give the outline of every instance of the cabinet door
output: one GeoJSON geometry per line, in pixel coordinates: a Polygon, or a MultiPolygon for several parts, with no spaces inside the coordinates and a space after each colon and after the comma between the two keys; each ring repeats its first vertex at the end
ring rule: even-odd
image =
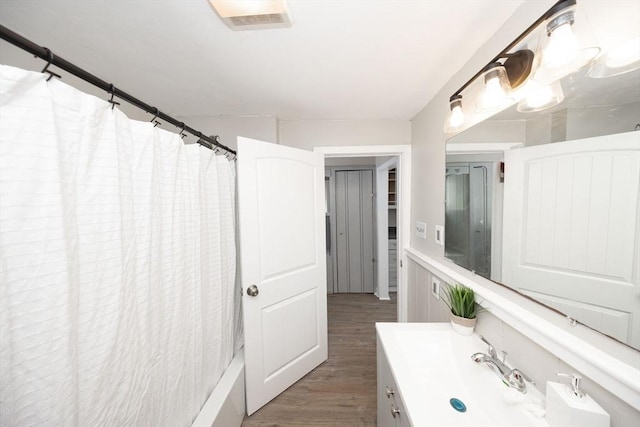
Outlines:
{"type": "Polygon", "coordinates": [[[396,386],[383,350],[379,342],[377,344],[377,427],[410,427],[401,399],[396,386]]]}

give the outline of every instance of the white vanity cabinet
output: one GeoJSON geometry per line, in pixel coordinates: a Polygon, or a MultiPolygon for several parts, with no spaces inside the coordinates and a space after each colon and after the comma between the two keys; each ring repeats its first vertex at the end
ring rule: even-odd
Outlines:
{"type": "Polygon", "coordinates": [[[400,395],[389,366],[386,356],[379,340],[377,346],[377,427],[411,427],[400,395]]]}

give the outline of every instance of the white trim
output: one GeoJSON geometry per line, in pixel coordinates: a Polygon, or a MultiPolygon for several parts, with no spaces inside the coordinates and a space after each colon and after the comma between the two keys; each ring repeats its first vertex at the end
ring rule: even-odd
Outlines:
{"type": "Polygon", "coordinates": [[[245,415],[244,361],[244,349],[242,348],[237,352],[222,376],[211,393],[192,425],[192,427],[224,427],[235,426],[240,427],[245,415]]]}
{"type": "Polygon", "coordinates": [[[509,142],[487,143],[454,143],[448,142],[446,145],[446,154],[476,154],[480,153],[484,154],[491,153],[500,153],[514,148],[523,147],[525,144],[518,142],[509,142]]]}
{"type": "Polygon", "coordinates": [[[437,275],[443,275],[474,290],[483,305],[488,311],[576,369],[627,403],[635,409],[640,411],[640,367],[628,364],[564,329],[557,324],[525,308],[519,304],[478,283],[484,279],[477,277],[471,278],[451,267],[421,253],[412,248],[406,248],[406,255],[417,264],[437,275]]]}
{"type": "Polygon", "coordinates": [[[397,211],[398,231],[397,235],[398,245],[398,270],[399,274],[398,287],[398,321],[403,322],[407,321],[408,307],[407,291],[408,283],[408,276],[406,272],[406,260],[404,248],[409,245],[411,229],[410,225],[411,177],[411,145],[373,145],[371,146],[326,146],[314,147],[312,151],[320,153],[326,157],[342,157],[397,156],[399,179],[396,185],[398,194],[397,211]],[[402,263],[403,268],[399,268],[402,263]]]}

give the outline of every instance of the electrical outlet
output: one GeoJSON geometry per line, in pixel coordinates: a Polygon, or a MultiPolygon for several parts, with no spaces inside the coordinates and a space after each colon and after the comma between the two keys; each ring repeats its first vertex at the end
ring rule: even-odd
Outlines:
{"type": "Polygon", "coordinates": [[[432,289],[432,293],[436,299],[440,300],[440,282],[437,278],[433,277],[432,276],[431,285],[432,289]]]}
{"type": "Polygon", "coordinates": [[[440,225],[436,225],[435,228],[435,235],[434,233],[435,243],[444,246],[444,227],[440,225]]]}
{"type": "Polygon", "coordinates": [[[427,228],[426,223],[417,221],[416,224],[415,230],[416,236],[426,240],[427,237],[427,228]]]}

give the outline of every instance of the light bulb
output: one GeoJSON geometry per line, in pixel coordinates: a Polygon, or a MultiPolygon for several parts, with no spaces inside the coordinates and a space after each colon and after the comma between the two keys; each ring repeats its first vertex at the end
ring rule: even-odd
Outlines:
{"type": "Polygon", "coordinates": [[[527,101],[528,105],[534,108],[538,108],[548,103],[551,99],[553,95],[550,86],[543,86],[534,91],[530,92],[527,97],[527,101]]]}
{"type": "Polygon", "coordinates": [[[507,96],[501,84],[498,75],[487,80],[485,84],[485,92],[483,96],[482,103],[483,108],[493,108],[498,107],[503,104],[506,97],[507,96]]]}
{"type": "Polygon", "coordinates": [[[543,64],[550,68],[554,68],[563,66],[571,62],[577,55],[580,48],[579,41],[572,29],[570,22],[566,22],[554,29],[549,36],[549,42],[543,54],[543,64]]]}
{"type": "Polygon", "coordinates": [[[606,66],[610,68],[621,68],[640,60],[640,38],[636,38],[625,43],[608,53],[606,61],[606,66]]]}
{"type": "Polygon", "coordinates": [[[443,129],[445,133],[453,133],[459,131],[464,123],[465,119],[463,110],[462,109],[462,96],[458,94],[450,97],[450,111],[448,116],[445,122],[443,129]]]}
{"type": "Polygon", "coordinates": [[[637,70],[640,66],[640,37],[630,40],[611,50],[601,57],[598,60],[589,71],[589,76],[595,78],[604,78],[623,74],[637,70]]]}
{"type": "Polygon", "coordinates": [[[555,82],[549,85],[544,85],[533,80],[529,80],[524,88],[525,98],[517,105],[517,111],[524,113],[538,111],[557,105],[563,101],[564,96],[560,82],[555,82]]]}
{"type": "Polygon", "coordinates": [[[464,114],[462,110],[461,105],[458,104],[452,108],[449,123],[452,128],[456,128],[460,126],[464,123],[464,118],[465,120],[464,114]]]}

